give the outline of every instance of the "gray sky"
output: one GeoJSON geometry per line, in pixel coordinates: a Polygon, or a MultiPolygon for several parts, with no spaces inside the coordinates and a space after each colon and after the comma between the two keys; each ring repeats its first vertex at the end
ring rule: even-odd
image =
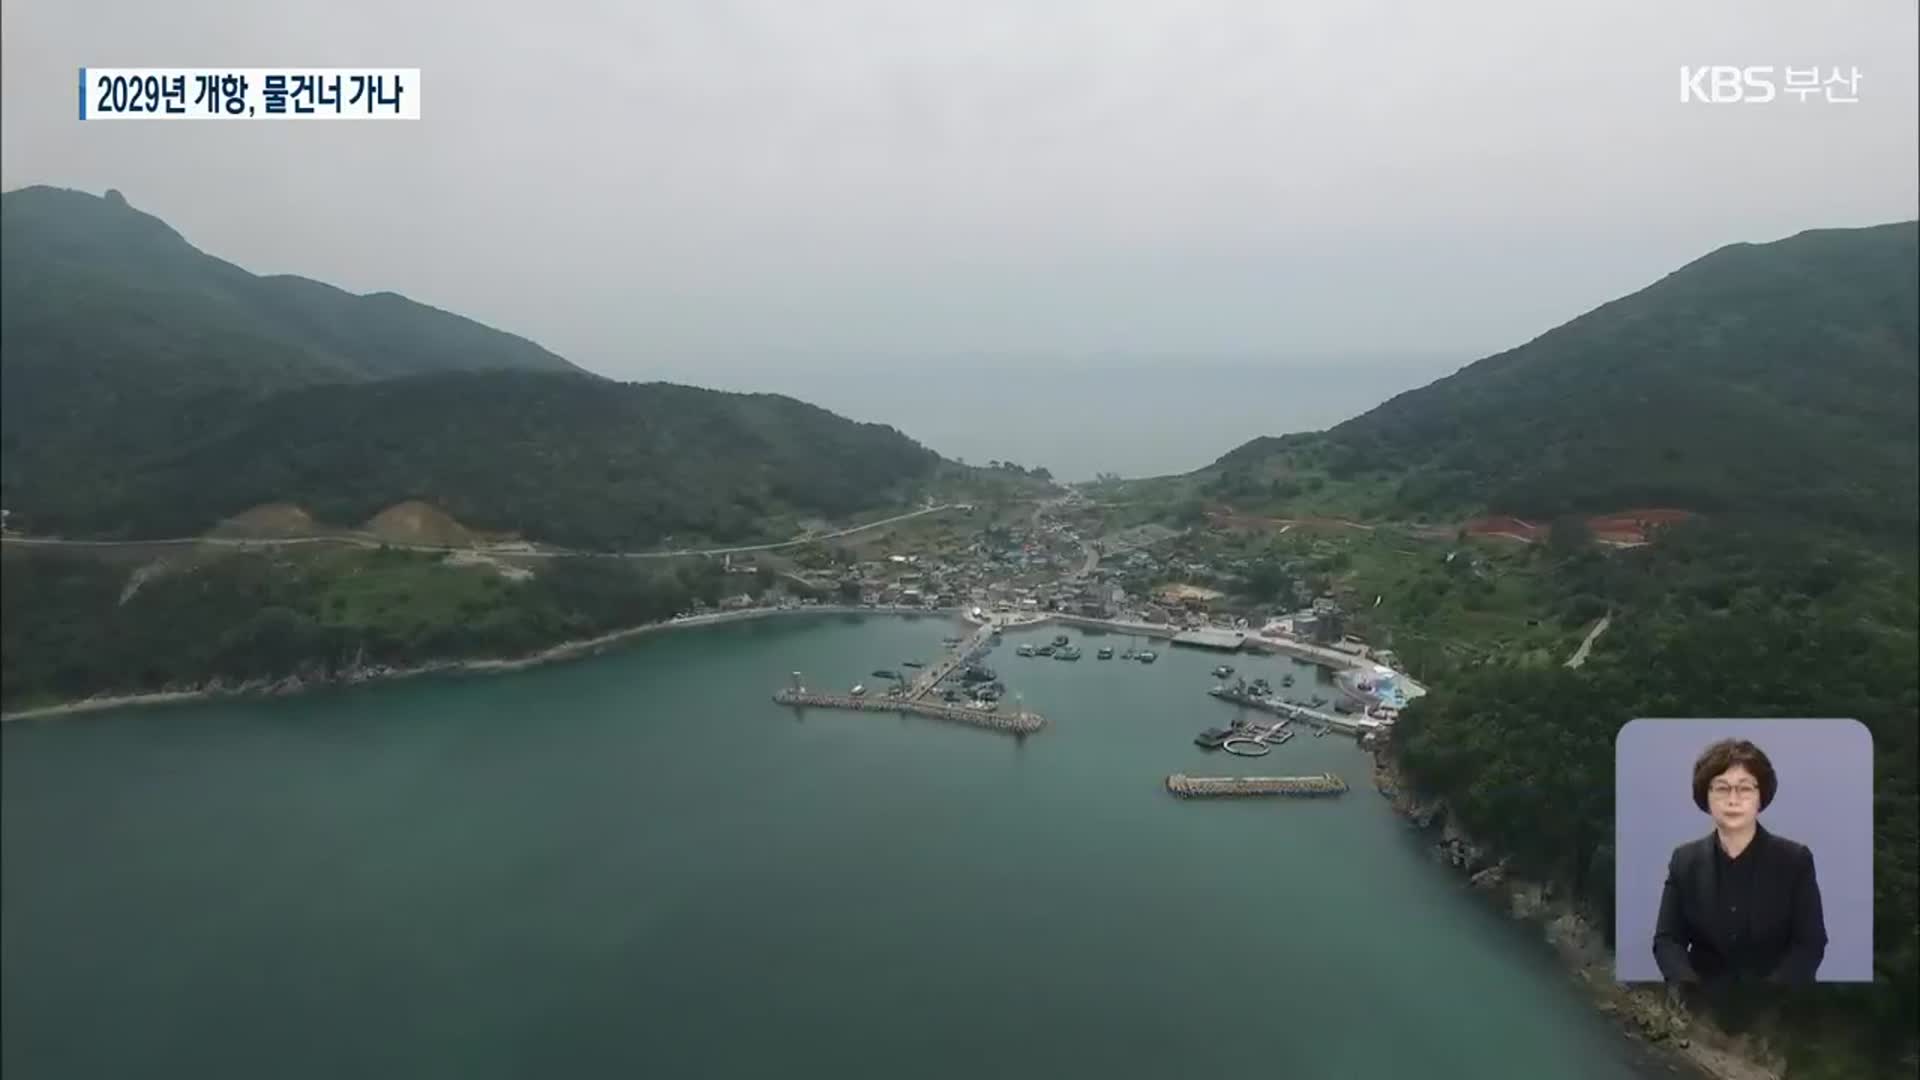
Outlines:
{"type": "Polygon", "coordinates": [[[195,2],[7,0],[0,32],[0,182],[119,190],[206,250],[259,272],[294,272],[360,291],[390,289],[532,337],[585,366],[614,376],[751,381],[752,371],[794,364],[928,363],[989,352],[1041,364],[1146,356],[1250,354],[1277,365],[1385,352],[1473,356],[1518,343],[1724,243],[1914,217],[1919,200],[1914,0],[1651,0],[1380,2],[797,2],[195,2]],[[79,123],[73,99],[78,66],[403,66],[424,68],[421,123],[79,123]],[[1680,105],[1679,64],[1859,67],[1860,104],[1680,105]]]}

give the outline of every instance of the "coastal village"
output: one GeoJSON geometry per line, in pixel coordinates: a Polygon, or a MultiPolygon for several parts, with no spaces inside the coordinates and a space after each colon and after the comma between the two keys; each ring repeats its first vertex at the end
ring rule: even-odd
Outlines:
{"type": "MultiPolygon", "coordinates": [[[[1296,694],[1290,673],[1279,687],[1264,679],[1235,678],[1231,663],[1216,666],[1210,696],[1239,708],[1239,719],[1193,738],[1200,747],[1242,757],[1262,757],[1295,736],[1294,722],[1318,736],[1340,732],[1370,745],[1388,733],[1401,708],[1426,690],[1395,666],[1397,657],[1350,634],[1342,605],[1333,595],[1316,595],[1296,576],[1275,600],[1250,605],[1229,591],[1236,577],[1249,571],[1244,559],[1203,560],[1182,555],[1183,530],[1152,522],[1117,528],[1079,492],[1072,492],[1011,513],[991,515],[975,505],[857,542],[726,559],[726,569],[743,583],[714,606],[697,605],[678,621],[722,620],[775,609],[950,613],[973,630],[948,640],[947,656],[919,670],[875,670],[872,683],[817,688],[799,671],[774,696],[780,704],[878,711],[907,711],[1025,736],[1043,728],[1045,719],[1024,709],[1001,709],[1006,683],[982,659],[1004,630],[1045,624],[1148,641],[1147,647],[1089,646],[1085,655],[1098,661],[1153,664],[1158,644],[1231,654],[1243,652],[1285,654],[1329,672],[1326,679],[1307,679],[1296,694]]],[[[1227,794],[1337,794],[1347,789],[1337,777],[1176,777],[1168,777],[1169,790],[1184,797],[1227,794]]],[[[1046,644],[1020,644],[1019,657],[1079,661],[1083,651],[1063,632],[1046,644]]]]}

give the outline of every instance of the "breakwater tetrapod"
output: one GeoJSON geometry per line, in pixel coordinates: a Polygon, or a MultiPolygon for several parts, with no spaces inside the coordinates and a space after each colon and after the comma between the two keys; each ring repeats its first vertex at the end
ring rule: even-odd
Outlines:
{"type": "Polygon", "coordinates": [[[1183,798],[1243,796],[1280,796],[1313,797],[1337,796],[1347,791],[1347,783],[1335,774],[1328,772],[1316,776],[1240,777],[1192,777],[1177,773],[1166,777],[1166,786],[1169,792],[1183,798]]]}

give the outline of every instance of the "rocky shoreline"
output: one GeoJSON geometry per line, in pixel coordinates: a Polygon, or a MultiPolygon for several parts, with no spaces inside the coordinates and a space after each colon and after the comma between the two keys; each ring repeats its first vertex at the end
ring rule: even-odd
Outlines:
{"type": "Polygon", "coordinates": [[[1616,1018],[1628,1034],[1672,1055],[1712,1080],[1782,1080],[1786,1063],[1754,1036],[1731,1036],[1670,998],[1664,987],[1620,984],[1613,979],[1613,952],[1607,947],[1605,934],[1577,904],[1550,885],[1529,881],[1511,873],[1507,861],[1496,856],[1453,821],[1444,800],[1423,798],[1410,788],[1384,742],[1373,746],[1375,787],[1409,823],[1429,836],[1434,856],[1455,869],[1513,918],[1537,926],[1602,1012],[1616,1018]]]}

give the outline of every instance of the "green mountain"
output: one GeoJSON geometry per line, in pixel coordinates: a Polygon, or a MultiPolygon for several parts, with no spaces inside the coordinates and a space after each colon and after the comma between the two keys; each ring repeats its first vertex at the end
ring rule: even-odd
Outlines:
{"type": "Polygon", "coordinates": [[[260,277],[194,248],[163,221],[130,207],[116,191],[100,197],[66,189],[31,187],[0,194],[0,432],[0,481],[10,491],[52,458],[122,455],[152,435],[170,409],[210,391],[264,392],[300,386],[454,370],[514,369],[565,372],[580,370],[532,342],[389,293],[360,296],[292,275],[260,277]]]}
{"type": "Polygon", "coordinates": [[[309,279],[286,275],[258,276],[196,249],[163,221],[133,208],[114,190],[101,197],[42,185],[0,194],[0,307],[9,377],[35,378],[35,387],[59,389],[55,376],[73,383],[111,379],[117,388],[277,387],[457,370],[509,369],[577,372],[577,367],[532,342],[388,292],[359,296],[309,279]]]}
{"type": "Polygon", "coordinates": [[[1376,481],[1391,492],[1387,511],[1408,515],[1483,509],[1536,517],[1650,506],[1777,515],[1912,537],[1920,512],[1915,480],[1920,452],[1920,224],[1906,222],[1869,228],[1809,231],[1775,243],[1730,245],[1516,348],[1488,358],[1322,433],[1258,439],[1230,452],[1208,470],[1218,496],[1284,492],[1300,476],[1376,481]]]}
{"type": "Polygon", "coordinates": [[[588,374],[531,342],[391,294],[360,296],[297,277],[260,277],[196,250],[162,221],[133,209],[122,199],[37,186],[4,194],[0,254],[0,374],[4,379],[4,456],[0,480],[15,527],[74,536],[147,537],[195,533],[263,501],[293,501],[333,524],[356,524],[385,507],[412,498],[438,505],[468,525],[583,547],[641,547],[668,535],[726,540],[760,536],[782,516],[836,516],[895,503],[941,459],[889,427],[856,424],[789,398],[721,393],[663,384],[626,385],[588,374]]]}
{"type": "Polygon", "coordinates": [[[526,372],[467,372],[302,388],[242,404],[220,395],[201,399],[179,412],[176,430],[141,452],[85,477],[67,477],[55,462],[20,501],[35,530],[70,535],[157,536],[194,534],[241,510],[269,501],[293,501],[327,523],[354,524],[400,501],[418,499],[437,505],[466,525],[590,549],[641,548],[670,536],[725,541],[765,536],[772,520],[789,515],[840,515],[901,502],[942,460],[888,426],[855,423],[788,397],[727,393],[667,384],[621,384],[593,376],[526,372]]]}

